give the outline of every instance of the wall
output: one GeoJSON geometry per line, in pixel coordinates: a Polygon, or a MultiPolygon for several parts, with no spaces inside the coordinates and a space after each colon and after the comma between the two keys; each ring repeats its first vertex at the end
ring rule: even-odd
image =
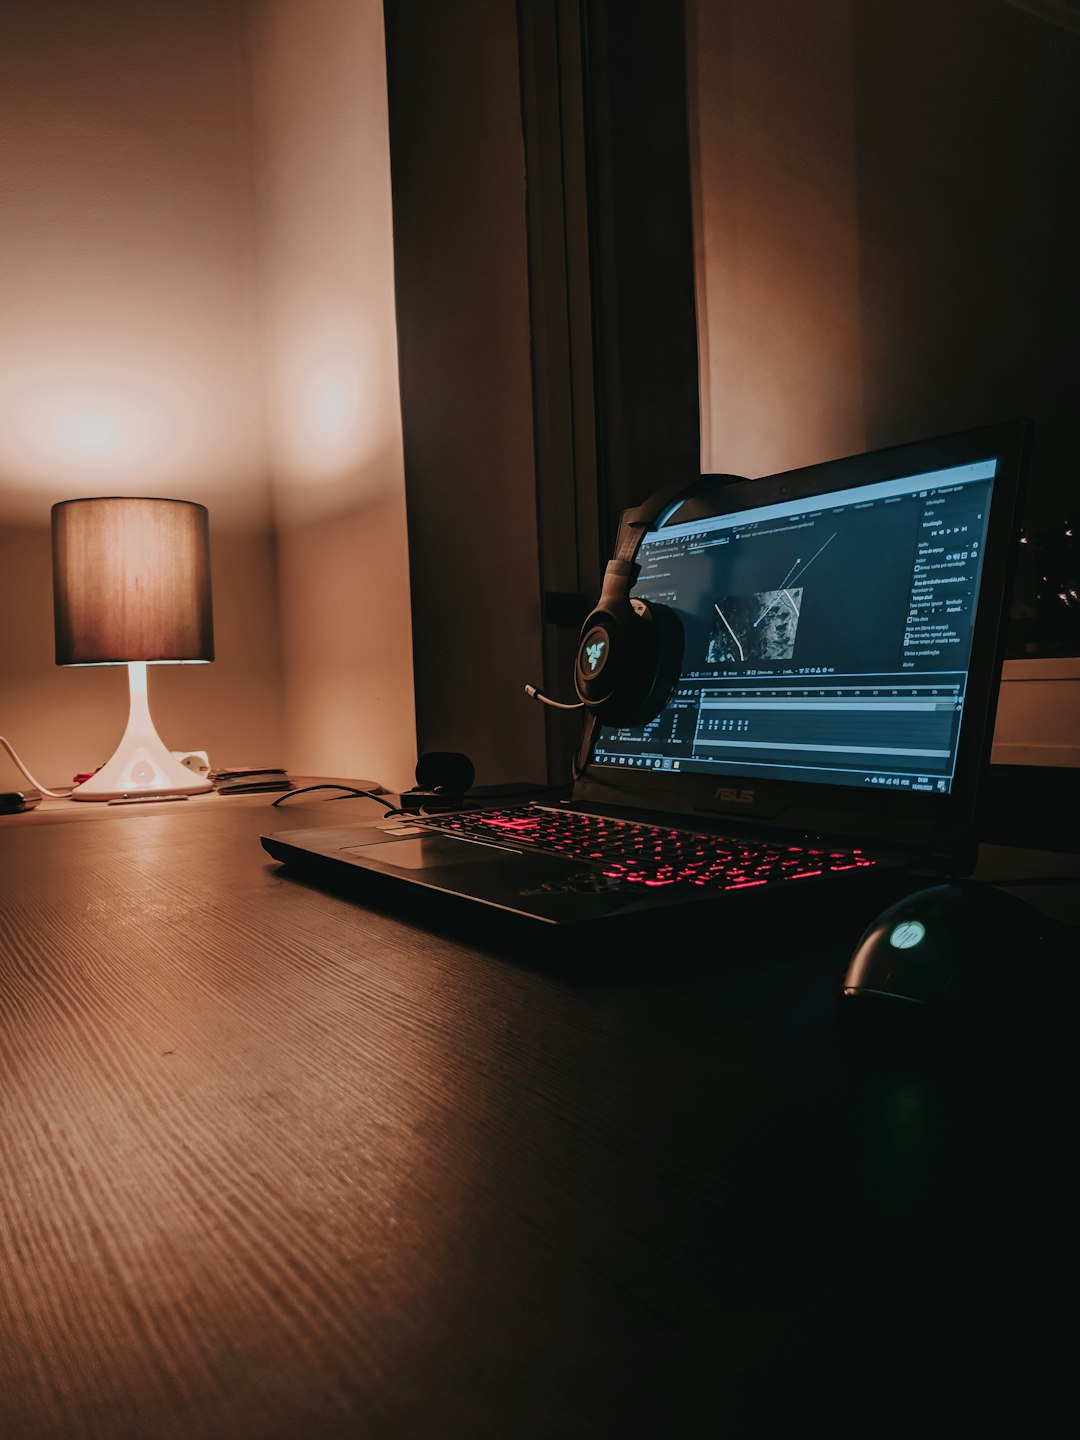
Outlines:
{"type": "Polygon", "coordinates": [[[865,448],[855,130],[851,0],[778,0],[765,6],[754,0],[687,0],[691,152],[694,178],[701,413],[702,471],[758,475],[841,456],[865,448]]]}
{"type": "MultiPolygon", "coordinates": [[[[151,702],[158,729],[170,747],[205,748],[217,764],[284,763],[296,773],[331,773],[396,785],[411,783],[415,756],[408,580],[394,324],[385,67],[380,3],[320,0],[8,0],[0,49],[0,191],[3,195],[0,306],[0,725],[42,784],[57,785],[105,760],[124,728],[127,686],[117,670],[61,670],[53,665],[49,508],[54,501],[82,495],[145,493],[199,500],[210,510],[217,660],[210,666],[158,667],[151,674],[151,702]]],[[[19,783],[18,771],[2,756],[0,783],[19,783]]]]}
{"type": "MultiPolygon", "coordinates": [[[[1006,764],[1080,767],[1080,657],[1019,658],[1005,662],[995,728],[992,760],[998,764],[1006,764]]],[[[1067,813],[1067,808],[1059,806],[1059,813],[1067,813]]]]}
{"type": "Polygon", "coordinates": [[[854,6],[855,161],[858,175],[864,386],[868,432],[872,444],[1026,413],[1035,421],[1034,457],[1025,525],[1033,530],[1076,511],[1075,419],[1080,372],[1080,291],[1076,283],[1076,215],[1080,209],[1080,171],[1075,158],[1075,137],[1080,131],[1080,10],[1076,5],[1034,0],[874,0],[854,6]]]}
{"type": "Polygon", "coordinates": [[[695,161],[703,468],[756,474],[1024,414],[1035,418],[1036,444],[1026,523],[1033,527],[1059,519],[1075,494],[1075,395],[1080,376],[1080,294],[1075,283],[1075,214],[1080,206],[1080,179],[1071,142],[1080,127],[1080,11],[1048,0],[784,0],[690,0],[689,56],[693,85],[691,140],[695,161]]]}
{"type": "Polygon", "coordinates": [[[252,37],[260,291],[273,500],[277,527],[281,625],[290,765],[296,772],[344,774],[397,787],[412,783],[416,756],[409,587],[396,338],[384,36],[379,0],[265,0],[253,7],[252,37]]]}
{"type": "MultiPolygon", "coordinates": [[[[207,748],[216,763],[276,763],[283,746],[271,516],[265,466],[253,280],[244,13],[240,0],[175,0],[150,6],[139,0],[5,0],[0,51],[0,510],[0,727],[44,785],[62,784],[105,760],[121,736],[127,705],[126,677],[115,669],[58,669],[52,659],[50,505],[61,499],[98,494],[153,494],[201,501],[210,510],[217,660],[209,666],[158,667],[151,673],[151,703],[162,737],[169,746],[207,748]]],[[[5,757],[0,757],[1,784],[21,779],[5,757]]]]}

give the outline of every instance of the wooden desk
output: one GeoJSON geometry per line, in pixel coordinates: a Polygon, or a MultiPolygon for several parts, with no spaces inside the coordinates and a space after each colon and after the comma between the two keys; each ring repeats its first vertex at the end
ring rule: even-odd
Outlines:
{"type": "MultiPolygon", "coordinates": [[[[883,1358],[874,1327],[918,1308],[918,1356],[959,1299],[972,1193],[948,1194],[952,1270],[918,1269],[940,1184],[915,1162],[939,1114],[915,1086],[874,1133],[892,1148],[896,1180],[877,1200],[866,1183],[865,1098],[836,1054],[831,1008],[850,948],[870,913],[791,918],[702,939],[695,963],[595,966],[564,951],[552,970],[535,949],[475,927],[417,925],[408,908],[369,908],[286,877],[258,846],[259,832],[369,816],[372,802],[304,797],[271,811],[268,796],[211,797],[125,808],[60,804],[0,821],[0,1429],[6,1440],[240,1437],[480,1437],[773,1435],[787,1416],[836,1422],[859,1374],[891,1410],[918,1392],[910,1361],[894,1335],[883,1358]]],[[[1007,1149],[986,1178],[995,1249],[993,1298],[1009,1338],[1040,1237],[1006,1238],[1007,1149]]],[[[1045,1346],[1039,1315],[1023,1313],[1023,1334],[1045,1346]]],[[[1042,865],[1080,869],[1077,857],[1056,856],[1042,865]]]]}

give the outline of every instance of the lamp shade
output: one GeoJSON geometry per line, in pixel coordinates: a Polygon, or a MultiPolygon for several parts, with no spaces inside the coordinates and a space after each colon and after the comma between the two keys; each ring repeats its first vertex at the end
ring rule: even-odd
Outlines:
{"type": "Polygon", "coordinates": [[[134,662],[207,661],[214,659],[208,516],[205,506],[192,502],[142,497],[101,497],[65,501],[52,506],[53,579],[56,663],[62,666],[134,662]]]}

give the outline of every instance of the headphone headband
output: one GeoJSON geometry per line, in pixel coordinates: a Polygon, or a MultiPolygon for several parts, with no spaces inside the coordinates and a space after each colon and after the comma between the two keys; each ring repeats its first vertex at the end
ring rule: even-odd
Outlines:
{"type": "Polygon", "coordinates": [[[660,488],[639,505],[624,510],[620,518],[613,559],[633,562],[645,534],[651,529],[664,522],[685,500],[698,491],[701,485],[701,476],[691,481],[679,481],[660,488]]]}

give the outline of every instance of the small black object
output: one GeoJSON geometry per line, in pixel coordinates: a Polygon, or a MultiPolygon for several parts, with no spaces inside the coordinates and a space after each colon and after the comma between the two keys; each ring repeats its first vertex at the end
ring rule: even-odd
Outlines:
{"type": "Polygon", "coordinates": [[[842,983],[839,1010],[842,1037],[853,1049],[886,1061],[933,1046],[951,1050],[961,1040],[1000,1046],[1006,1033],[1015,1041],[1024,1023],[1031,1023],[1037,1010],[1032,997],[1051,990],[1063,996],[1063,975],[1054,980],[1056,954],[1071,955],[1075,949],[1077,930],[996,885],[970,879],[923,888],[887,907],[867,927],[856,945],[842,983]]]}
{"type": "Polygon", "coordinates": [[[35,808],[40,804],[42,797],[39,791],[33,789],[24,791],[0,792],[0,814],[9,814],[25,812],[35,808]]]}
{"type": "Polygon", "coordinates": [[[460,804],[475,779],[475,769],[470,759],[460,752],[427,752],[419,757],[415,770],[416,786],[400,795],[402,807],[408,810],[439,808],[454,808],[460,804]]]}

